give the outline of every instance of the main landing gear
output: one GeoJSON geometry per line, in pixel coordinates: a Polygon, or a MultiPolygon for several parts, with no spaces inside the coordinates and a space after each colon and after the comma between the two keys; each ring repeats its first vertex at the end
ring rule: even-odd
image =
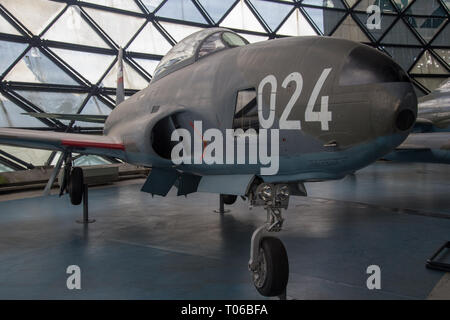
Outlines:
{"type": "Polygon", "coordinates": [[[89,219],[88,208],[88,184],[84,180],[84,176],[83,169],[79,167],[73,167],[71,154],[69,152],[64,155],[64,161],[65,165],[60,178],[60,189],[59,196],[63,196],[65,192],[69,193],[70,200],[72,205],[80,205],[83,201],[83,217],[81,220],[77,220],[77,222],[84,224],[95,222],[95,219],[89,219]]]}
{"type": "Polygon", "coordinates": [[[79,167],[73,167],[70,173],[67,189],[68,187],[68,191],[70,198],[70,200],[73,205],[77,205],[81,204],[83,198],[84,188],[84,183],[83,170],[79,167]]]}
{"type": "Polygon", "coordinates": [[[277,296],[281,299],[286,299],[286,291],[289,275],[289,266],[287,253],[282,241],[270,234],[281,231],[284,219],[281,214],[281,209],[287,209],[290,193],[288,184],[274,184],[262,183],[251,192],[250,201],[252,206],[264,206],[267,213],[267,219],[266,223],[255,230],[251,239],[251,245],[249,267],[254,285],[261,295],[270,297],[277,296]]]}

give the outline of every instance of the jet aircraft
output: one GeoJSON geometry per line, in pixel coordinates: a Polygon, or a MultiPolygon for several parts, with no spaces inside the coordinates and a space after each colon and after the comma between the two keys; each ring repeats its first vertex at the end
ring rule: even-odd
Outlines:
{"type": "Polygon", "coordinates": [[[392,152],[385,156],[384,159],[389,160],[403,162],[418,162],[441,163],[450,164],[450,78],[445,81],[434,91],[426,96],[419,98],[418,111],[418,115],[412,132],[404,142],[392,152]]]}
{"type": "Polygon", "coordinates": [[[249,266],[256,289],[264,296],[278,296],[285,293],[289,274],[288,256],[282,242],[272,235],[283,229],[282,209],[287,209],[290,196],[306,196],[304,182],[338,179],[370,164],[399,146],[412,130],[417,114],[417,98],[408,75],[388,56],[368,46],[348,40],[326,37],[291,37],[250,44],[238,34],[224,28],[211,28],[192,34],[174,46],[161,61],[149,86],[123,101],[123,81],[118,81],[118,105],[106,119],[91,116],[50,114],[44,116],[83,121],[105,121],[103,135],[78,134],[7,128],[0,128],[0,144],[55,150],[63,152],[50,181],[50,187],[64,161],[64,181],[62,191],[67,190],[73,204],[81,203],[83,175],[81,168],[72,167],[71,153],[103,155],[120,159],[126,162],[153,168],[141,191],[164,197],[175,184],[179,196],[196,192],[210,192],[224,195],[225,203],[232,204],[240,195],[253,206],[264,206],[268,221],[252,235],[249,266]]]}
{"type": "Polygon", "coordinates": [[[418,98],[418,115],[413,132],[450,132],[450,78],[448,78],[435,90],[428,95],[418,98]]]}

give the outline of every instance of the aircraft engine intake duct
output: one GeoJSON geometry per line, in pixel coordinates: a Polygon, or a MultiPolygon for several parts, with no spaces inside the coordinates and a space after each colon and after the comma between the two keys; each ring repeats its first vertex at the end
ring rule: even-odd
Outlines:
{"type": "Polygon", "coordinates": [[[155,153],[159,156],[170,161],[171,157],[171,152],[177,141],[171,141],[171,135],[174,130],[180,127],[177,120],[177,114],[173,114],[164,118],[157,122],[153,129],[151,133],[151,145],[155,153]]]}
{"type": "Polygon", "coordinates": [[[416,117],[412,110],[408,109],[402,109],[398,114],[396,120],[396,127],[401,131],[406,131],[410,129],[413,125],[415,123],[416,117]]]}

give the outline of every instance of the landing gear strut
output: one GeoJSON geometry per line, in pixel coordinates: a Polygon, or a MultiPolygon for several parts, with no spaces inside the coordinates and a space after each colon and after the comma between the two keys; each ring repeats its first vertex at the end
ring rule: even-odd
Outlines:
{"type": "Polygon", "coordinates": [[[252,278],[254,285],[260,294],[264,296],[278,296],[285,299],[287,286],[289,275],[289,266],[287,252],[282,242],[277,238],[270,235],[272,233],[281,231],[284,220],[281,214],[281,210],[287,208],[289,199],[289,186],[281,184],[276,185],[264,183],[258,186],[251,196],[251,205],[256,206],[264,206],[267,213],[267,220],[265,224],[256,229],[252,235],[249,268],[252,274],[252,278]]]}
{"type": "Polygon", "coordinates": [[[72,157],[71,152],[66,152],[61,156],[65,164],[63,169],[62,176],[60,176],[60,189],[59,196],[61,197],[65,192],[69,193],[71,203],[74,205],[80,205],[83,199],[84,187],[84,180],[83,171],[81,167],[72,167],[72,157]]]}
{"type": "Polygon", "coordinates": [[[70,200],[73,205],[79,205],[83,202],[83,220],[77,220],[77,222],[85,224],[95,222],[95,219],[89,219],[88,212],[88,184],[85,183],[84,178],[83,169],[79,167],[72,167],[73,162],[71,150],[64,151],[55,168],[44,191],[44,195],[48,195],[55,179],[64,162],[64,167],[62,172],[60,172],[59,181],[60,188],[59,193],[59,197],[63,196],[66,192],[69,193],[70,200]]]}

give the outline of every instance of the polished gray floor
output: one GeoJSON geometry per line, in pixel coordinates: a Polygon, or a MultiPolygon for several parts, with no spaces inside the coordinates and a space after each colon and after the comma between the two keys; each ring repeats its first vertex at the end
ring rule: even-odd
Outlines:
{"type": "MultiPolygon", "coordinates": [[[[166,198],[152,197],[139,191],[143,180],[128,185],[94,188],[90,190],[90,215],[98,221],[85,227],[75,222],[81,215],[81,207],[70,206],[66,197],[61,199],[56,196],[27,198],[0,202],[0,299],[49,299],[92,299],[261,299],[251,283],[247,267],[251,233],[264,221],[265,214],[261,208],[248,209],[247,204],[240,200],[230,208],[231,212],[221,216],[212,211],[218,206],[218,195],[196,194],[186,197],[176,197],[173,192],[166,198]],[[81,290],[67,290],[66,285],[66,267],[77,264],[81,269],[81,290]]],[[[285,212],[285,229],[280,235],[288,250],[291,268],[288,296],[297,299],[426,299],[443,276],[442,272],[425,269],[425,260],[445,241],[450,240],[450,167],[444,165],[398,164],[379,162],[345,179],[338,181],[308,184],[309,198],[292,198],[289,210],[285,212]],[[366,268],[370,265],[378,265],[381,269],[381,290],[368,290],[366,268]]]]}

